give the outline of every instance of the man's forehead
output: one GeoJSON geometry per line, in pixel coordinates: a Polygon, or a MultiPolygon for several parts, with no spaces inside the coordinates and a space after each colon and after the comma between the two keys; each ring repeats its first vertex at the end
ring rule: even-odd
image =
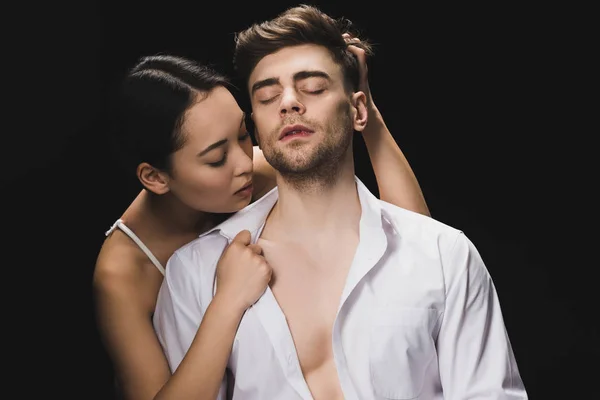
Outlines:
{"type": "Polygon", "coordinates": [[[281,49],[262,58],[257,64],[250,77],[250,83],[258,80],[274,78],[279,79],[287,77],[291,77],[299,72],[308,71],[322,71],[331,76],[341,71],[340,68],[334,61],[330,53],[325,47],[316,45],[301,45],[297,46],[292,46],[281,49]]]}

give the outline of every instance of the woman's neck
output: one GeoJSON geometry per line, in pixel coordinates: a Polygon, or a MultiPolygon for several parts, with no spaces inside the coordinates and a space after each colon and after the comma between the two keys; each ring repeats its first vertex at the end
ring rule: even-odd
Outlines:
{"type": "Polygon", "coordinates": [[[216,224],[217,216],[192,209],[181,202],[174,196],[168,193],[164,195],[157,195],[143,189],[122,216],[125,222],[132,225],[147,226],[169,235],[199,234],[210,228],[216,224]]]}

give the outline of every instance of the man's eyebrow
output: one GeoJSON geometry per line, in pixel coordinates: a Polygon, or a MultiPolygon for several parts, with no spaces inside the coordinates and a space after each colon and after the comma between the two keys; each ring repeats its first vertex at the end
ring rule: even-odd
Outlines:
{"type": "Polygon", "coordinates": [[[330,76],[325,72],[324,71],[316,70],[310,70],[306,71],[300,71],[294,74],[293,78],[296,81],[313,77],[319,77],[329,80],[327,81],[331,80],[330,76]]]}
{"type": "Polygon", "coordinates": [[[269,78],[255,82],[252,86],[251,91],[251,95],[254,95],[255,92],[260,89],[264,87],[279,84],[279,79],[277,78],[269,78]]]}

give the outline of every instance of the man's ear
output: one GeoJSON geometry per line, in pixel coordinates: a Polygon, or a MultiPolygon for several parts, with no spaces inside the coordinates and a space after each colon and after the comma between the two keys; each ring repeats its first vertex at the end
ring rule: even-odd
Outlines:
{"type": "Polygon", "coordinates": [[[257,144],[259,148],[260,149],[262,150],[260,143],[259,133],[258,132],[254,118],[254,114],[252,113],[251,112],[250,116],[252,120],[253,130],[253,134],[257,144]]]}
{"type": "Polygon", "coordinates": [[[170,190],[169,186],[169,178],[167,174],[155,168],[147,163],[140,163],[137,168],[137,176],[140,181],[145,188],[154,193],[161,195],[166,193],[170,190]]]}
{"type": "Polygon", "coordinates": [[[361,132],[366,128],[368,118],[368,114],[366,104],[366,95],[361,91],[357,91],[352,95],[353,117],[353,122],[354,130],[361,132]]]}

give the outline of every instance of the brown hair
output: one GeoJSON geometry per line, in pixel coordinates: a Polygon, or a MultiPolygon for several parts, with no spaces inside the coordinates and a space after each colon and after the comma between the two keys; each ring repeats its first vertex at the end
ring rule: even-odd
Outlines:
{"type": "MultiPolygon", "coordinates": [[[[286,47],[307,44],[320,45],[328,49],[334,60],[342,69],[346,91],[358,91],[359,74],[357,58],[347,49],[346,41],[342,35],[347,32],[353,37],[357,38],[357,32],[352,31],[352,22],[345,18],[334,19],[313,6],[301,5],[286,10],[274,19],[260,23],[256,23],[237,34],[235,40],[236,44],[234,52],[234,66],[244,83],[247,83],[251,73],[260,60],[264,57],[286,47]]],[[[366,41],[351,43],[365,50],[367,56],[372,54],[371,45],[366,41]]]]}

